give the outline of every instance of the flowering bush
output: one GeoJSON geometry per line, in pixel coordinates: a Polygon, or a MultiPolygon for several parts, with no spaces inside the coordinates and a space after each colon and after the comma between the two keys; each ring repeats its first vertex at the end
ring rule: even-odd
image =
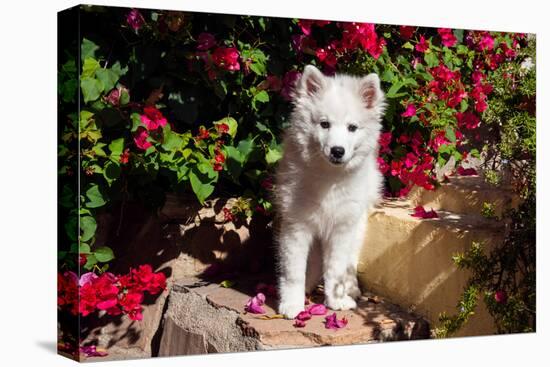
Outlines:
{"type": "Polygon", "coordinates": [[[60,238],[60,268],[67,270],[60,278],[60,305],[83,315],[99,309],[111,314],[124,313],[137,320],[143,292],[156,293],[161,287],[133,283],[140,270],[133,270],[127,276],[114,276],[107,271],[116,254],[109,243],[96,243],[97,214],[114,206],[134,199],[152,208],[162,205],[166,191],[193,193],[201,204],[214,195],[230,195],[242,197],[233,208],[223,211],[227,221],[239,216],[270,215],[271,172],[282,155],[280,142],[281,130],[287,126],[294,86],[306,64],[315,64],[327,74],[342,72],[360,75],[373,72],[380,76],[388,102],[380,144],[379,167],[387,179],[386,194],[404,196],[416,185],[432,191],[437,185],[435,170],[449,163],[457,167],[465,157],[479,155],[475,148],[496,80],[506,66],[519,56],[527,41],[522,34],[382,25],[348,22],[189,13],[175,11],[147,10],[82,6],[80,14],[81,39],[65,41],[69,46],[60,58],[59,81],[59,114],[60,122],[59,161],[61,218],[65,218],[60,238]],[[87,272],[89,279],[73,290],[76,269],[87,272]],[[77,308],[75,301],[77,293],[83,302],[77,308]]]}

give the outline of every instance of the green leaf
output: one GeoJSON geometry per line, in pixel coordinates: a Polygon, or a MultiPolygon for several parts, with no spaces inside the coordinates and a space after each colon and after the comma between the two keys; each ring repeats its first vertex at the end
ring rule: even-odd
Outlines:
{"type": "Polygon", "coordinates": [[[114,254],[111,248],[107,247],[108,246],[104,246],[96,249],[95,248],[94,255],[98,262],[106,262],[110,261],[114,258],[114,254]]]}
{"type": "Polygon", "coordinates": [[[180,134],[175,133],[170,130],[169,130],[169,126],[168,124],[164,127],[168,127],[165,131],[164,140],[162,144],[162,148],[168,151],[169,151],[182,148],[183,144],[183,139],[178,135],[180,134]]]}
{"type": "Polygon", "coordinates": [[[392,85],[388,91],[386,96],[389,98],[395,98],[399,95],[397,93],[404,85],[403,81],[398,81],[392,85]]]}
{"type": "Polygon", "coordinates": [[[214,125],[226,124],[229,128],[228,134],[233,138],[234,138],[237,132],[238,123],[237,122],[234,118],[230,117],[226,117],[218,121],[214,122],[214,125]]]}
{"type": "Polygon", "coordinates": [[[264,90],[263,90],[254,95],[254,96],[251,103],[254,110],[257,110],[256,102],[265,103],[269,102],[269,94],[264,90]]]}
{"type": "Polygon", "coordinates": [[[81,46],[81,59],[84,60],[87,58],[95,58],[95,52],[100,48],[95,43],[85,38],[83,38],[81,46]]]}
{"type": "Polygon", "coordinates": [[[87,77],[81,79],[81,84],[80,84],[83,96],[84,102],[87,103],[94,100],[98,99],[100,95],[103,90],[103,84],[98,80],[94,78],[87,77]]]}
{"type": "Polygon", "coordinates": [[[132,122],[131,132],[135,132],[138,128],[138,127],[143,126],[141,122],[141,117],[139,113],[133,112],[130,117],[132,122]]]}
{"type": "Polygon", "coordinates": [[[101,68],[99,62],[93,58],[89,57],[85,59],[83,64],[81,77],[83,78],[87,78],[87,77],[91,78],[95,75],[97,70],[101,68]]]}
{"type": "Polygon", "coordinates": [[[89,240],[93,237],[95,233],[97,228],[97,224],[95,219],[91,216],[85,216],[80,218],[80,223],[81,235],[80,240],[85,242],[89,240]]]}
{"type": "Polygon", "coordinates": [[[127,105],[128,104],[130,100],[130,96],[127,90],[126,89],[122,89],[120,96],[119,102],[121,106],[127,105]]]}
{"type": "Polygon", "coordinates": [[[455,132],[452,126],[447,126],[445,131],[445,135],[447,139],[451,141],[452,143],[456,143],[456,137],[455,132]]]}
{"type": "Polygon", "coordinates": [[[203,175],[198,175],[193,169],[189,173],[189,177],[191,184],[192,189],[200,203],[203,204],[206,199],[212,194],[214,190],[214,186],[209,183],[203,183],[199,177],[203,175]]]}
{"type": "Polygon", "coordinates": [[[113,89],[117,82],[119,78],[119,77],[115,72],[110,69],[103,69],[101,68],[96,70],[95,74],[98,80],[100,80],[103,85],[103,90],[107,92],[113,89]]]}
{"type": "Polygon", "coordinates": [[[113,140],[108,146],[108,147],[111,152],[111,157],[116,158],[118,161],[119,156],[122,154],[124,147],[124,138],[120,138],[113,140]]]}
{"type": "Polygon", "coordinates": [[[86,207],[91,208],[95,208],[100,207],[106,204],[106,201],[99,189],[99,187],[96,183],[90,186],[90,187],[86,192],[86,196],[88,200],[87,204],[86,202],[86,207]]]}
{"type": "Polygon", "coordinates": [[[236,283],[235,281],[231,280],[225,280],[219,283],[220,287],[226,288],[230,288],[234,286],[236,283]]]}
{"type": "Polygon", "coordinates": [[[406,42],[406,43],[402,45],[402,48],[409,49],[413,50],[414,48],[414,47],[410,42],[406,42]]]}
{"type": "Polygon", "coordinates": [[[427,52],[424,56],[424,60],[428,66],[429,67],[435,67],[439,65],[439,61],[438,57],[435,52],[427,52]]]}
{"type": "Polygon", "coordinates": [[[92,254],[90,254],[86,256],[87,261],[84,267],[86,270],[90,270],[97,264],[97,260],[95,256],[92,254]]]}
{"type": "Polygon", "coordinates": [[[270,165],[275,163],[282,158],[282,150],[279,148],[275,148],[269,147],[267,150],[265,157],[266,162],[270,165]]]}
{"type": "Polygon", "coordinates": [[[80,243],[80,245],[78,249],[78,253],[83,254],[90,254],[91,252],[91,250],[89,244],[85,243],[80,243]]]}
{"type": "MultiPolygon", "coordinates": [[[[112,161],[108,161],[105,166],[103,170],[103,175],[109,185],[111,185],[113,181],[114,181],[120,177],[121,172],[121,168],[119,163],[118,162],[116,163],[112,161]]],[[[86,206],[90,207],[89,205],[86,206]]]]}
{"type": "Polygon", "coordinates": [[[66,222],[64,226],[66,234],[70,240],[75,241],[78,239],[77,234],[78,229],[77,228],[78,224],[77,217],[73,215],[66,221],[66,222]]]}

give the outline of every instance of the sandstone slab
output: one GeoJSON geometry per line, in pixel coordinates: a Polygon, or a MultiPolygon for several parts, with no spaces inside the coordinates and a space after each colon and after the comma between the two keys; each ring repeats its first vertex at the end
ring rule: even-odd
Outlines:
{"type": "MultiPolygon", "coordinates": [[[[166,356],[224,352],[236,352],[271,349],[281,349],[330,345],[360,344],[394,340],[422,339],[430,337],[429,325],[424,319],[404,311],[390,303],[367,294],[359,301],[359,307],[355,310],[336,312],[339,318],[345,317],[348,321],[347,327],[335,330],[325,328],[323,316],[315,316],[302,328],[293,327],[293,320],[277,319],[268,318],[275,315],[275,297],[268,297],[265,307],[266,315],[246,313],[243,308],[249,298],[254,295],[254,286],[259,280],[238,280],[234,288],[225,288],[216,283],[209,283],[190,277],[176,282],[171,291],[167,309],[164,319],[159,355],[166,356]]],[[[322,295],[317,295],[312,297],[312,302],[322,302],[322,295]]]]}

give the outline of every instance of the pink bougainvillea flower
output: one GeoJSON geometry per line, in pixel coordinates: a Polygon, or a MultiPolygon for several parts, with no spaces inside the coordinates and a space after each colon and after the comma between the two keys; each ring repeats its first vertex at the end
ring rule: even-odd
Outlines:
{"type": "Polygon", "coordinates": [[[214,35],[211,35],[213,34],[207,32],[203,32],[198,35],[197,42],[197,50],[205,51],[215,46],[216,45],[216,41],[214,35]]]}
{"type": "Polygon", "coordinates": [[[392,140],[392,133],[390,132],[386,132],[381,134],[380,135],[379,141],[380,147],[380,153],[386,153],[390,152],[389,146],[392,140]]]}
{"type": "Polygon", "coordinates": [[[418,206],[414,208],[414,212],[411,216],[423,219],[427,219],[438,218],[439,217],[435,210],[431,209],[430,211],[426,211],[423,206],[418,206]]]}
{"type": "Polygon", "coordinates": [[[494,298],[497,303],[506,303],[506,302],[508,298],[506,291],[502,290],[495,291],[494,298]]]}
{"type": "Polygon", "coordinates": [[[132,9],[126,16],[126,20],[129,26],[135,31],[137,31],[144,25],[145,21],[144,17],[142,15],[138,9],[132,9]]]}
{"type": "Polygon", "coordinates": [[[330,329],[336,330],[342,328],[346,326],[348,322],[348,321],[344,316],[342,319],[338,319],[336,313],[331,314],[325,317],[325,328],[330,329]]]}
{"type": "Polygon", "coordinates": [[[416,27],[412,26],[400,26],[399,29],[400,37],[406,40],[410,39],[413,35],[416,29],[416,27]]]}
{"type": "Polygon", "coordinates": [[[143,302],[143,294],[136,292],[129,292],[119,301],[123,311],[128,315],[131,320],[139,321],[143,319],[141,303],[143,302]]]}
{"type": "Polygon", "coordinates": [[[494,38],[487,32],[485,32],[481,38],[479,45],[480,50],[492,50],[494,47],[494,38]]]}
{"type": "Polygon", "coordinates": [[[85,355],[87,357],[103,357],[108,355],[108,353],[107,352],[102,350],[98,350],[96,346],[95,345],[92,345],[88,346],[81,346],[80,349],[80,353],[85,355]]]}
{"type": "Polygon", "coordinates": [[[119,104],[121,92],[118,88],[113,88],[105,98],[105,100],[109,103],[114,106],[118,106],[119,104]]]}
{"type": "Polygon", "coordinates": [[[410,117],[415,116],[417,111],[415,105],[411,103],[409,103],[406,108],[406,110],[400,115],[403,117],[410,117]]]}
{"type": "Polygon", "coordinates": [[[471,112],[457,112],[455,115],[457,122],[459,128],[474,129],[475,129],[480,126],[480,121],[479,117],[475,114],[471,112]]]}
{"type": "Polygon", "coordinates": [[[167,124],[167,120],[157,108],[152,106],[146,106],[144,109],[144,114],[140,115],[140,119],[144,126],[149,130],[156,130],[157,128],[165,126],[167,124]]]}
{"type": "Polygon", "coordinates": [[[265,313],[265,311],[262,306],[264,305],[266,299],[264,294],[262,293],[258,293],[258,294],[250,299],[249,300],[245,306],[245,311],[251,313],[257,314],[261,314],[265,313]]]}
{"type": "Polygon", "coordinates": [[[378,165],[380,172],[384,175],[389,171],[390,167],[383,158],[379,157],[377,159],[378,165]]]}
{"type": "Polygon", "coordinates": [[[294,95],[295,88],[297,81],[301,78],[301,73],[292,69],[291,71],[286,72],[283,78],[282,83],[282,87],[280,91],[281,96],[287,101],[291,101],[294,95]]]}
{"type": "Polygon", "coordinates": [[[140,126],[136,131],[134,134],[134,141],[136,145],[139,149],[146,150],[152,146],[151,142],[147,141],[148,136],[149,138],[149,134],[146,128],[140,126]]]}
{"type": "Polygon", "coordinates": [[[312,315],[307,311],[302,311],[294,318],[297,320],[303,321],[307,321],[307,320],[311,319],[312,315]]]}
{"type": "Polygon", "coordinates": [[[418,161],[418,156],[415,154],[411,152],[410,152],[405,156],[404,163],[407,168],[412,168],[418,161]]]}
{"type": "Polygon", "coordinates": [[[302,320],[296,319],[295,318],[293,325],[295,327],[301,328],[306,326],[306,322],[302,320]]]}
{"type": "Polygon", "coordinates": [[[438,32],[441,38],[442,44],[447,47],[452,47],[457,44],[457,39],[454,34],[452,30],[448,28],[438,28],[438,32]]]}
{"type": "Polygon", "coordinates": [[[83,274],[82,274],[79,281],[79,285],[80,287],[84,286],[84,285],[92,282],[99,277],[94,273],[92,272],[88,272],[83,274]]]}
{"type": "Polygon", "coordinates": [[[324,315],[327,313],[327,309],[325,305],[321,304],[311,304],[306,310],[309,314],[314,315],[324,315]]]}
{"type": "Polygon", "coordinates": [[[79,257],[79,264],[80,266],[84,266],[87,262],[87,256],[84,254],[80,254],[79,257]]]}
{"type": "Polygon", "coordinates": [[[429,40],[428,42],[422,34],[419,41],[415,46],[415,50],[419,52],[425,53],[429,48],[429,40]]]}
{"type": "Polygon", "coordinates": [[[457,174],[461,176],[471,176],[476,175],[478,174],[476,170],[473,168],[469,168],[465,169],[463,166],[457,168],[457,174]]]}
{"type": "Polygon", "coordinates": [[[240,70],[239,58],[240,56],[238,50],[234,47],[217,47],[212,54],[212,59],[215,65],[223,69],[230,71],[236,71],[240,70]]]}

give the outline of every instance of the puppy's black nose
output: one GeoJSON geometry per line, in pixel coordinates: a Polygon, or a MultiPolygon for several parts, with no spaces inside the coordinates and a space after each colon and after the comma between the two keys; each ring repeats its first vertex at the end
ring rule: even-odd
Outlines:
{"type": "Polygon", "coordinates": [[[330,153],[332,157],[337,158],[335,159],[340,159],[344,156],[345,152],[345,150],[343,147],[339,146],[333,146],[335,147],[331,147],[330,153]]]}

